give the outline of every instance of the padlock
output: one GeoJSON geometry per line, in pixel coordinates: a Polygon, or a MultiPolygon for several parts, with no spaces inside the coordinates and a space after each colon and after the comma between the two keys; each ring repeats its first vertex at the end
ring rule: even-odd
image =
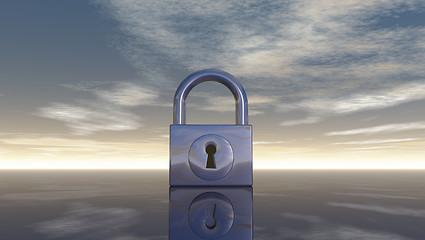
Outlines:
{"type": "Polygon", "coordinates": [[[187,77],[179,86],[175,94],[174,103],[173,123],[170,127],[170,167],[169,178],[170,186],[251,186],[253,181],[252,160],[252,126],[248,124],[248,103],[245,91],[237,79],[228,73],[218,70],[204,70],[194,73],[187,77]],[[207,81],[213,81],[218,82],[226,86],[232,93],[236,102],[236,125],[201,125],[185,124],[186,120],[185,101],[190,91],[197,85],[207,81]]]}

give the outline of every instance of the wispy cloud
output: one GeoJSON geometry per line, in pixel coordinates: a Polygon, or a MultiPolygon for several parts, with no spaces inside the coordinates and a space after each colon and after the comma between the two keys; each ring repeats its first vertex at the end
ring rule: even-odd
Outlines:
{"type": "Polygon", "coordinates": [[[375,205],[362,204],[352,203],[347,203],[329,202],[328,205],[336,207],[349,208],[359,210],[371,211],[376,212],[394,215],[408,216],[421,217],[425,217],[425,210],[421,209],[401,208],[403,207],[391,206],[390,207],[375,205]]]}
{"type": "MultiPolygon", "coordinates": [[[[280,98],[272,104],[282,110],[288,110],[287,102],[292,110],[295,106],[314,113],[339,114],[393,106],[401,103],[424,98],[423,83],[425,54],[425,48],[422,40],[425,35],[425,27],[419,24],[401,27],[384,25],[381,20],[389,16],[409,11],[420,12],[425,8],[423,1],[413,0],[408,2],[399,0],[383,1],[298,1],[272,2],[259,4],[255,1],[215,1],[212,5],[193,0],[175,1],[164,1],[152,3],[126,0],[111,0],[107,1],[94,1],[102,10],[117,21],[124,36],[117,37],[113,44],[146,78],[147,83],[165,90],[182,80],[175,78],[175,72],[190,72],[204,68],[222,68],[243,79],[244,86],[255,91],[260,95],[280,98]]],[[[310,119],[306,121],[282,123],[288,125],[316,122],[310,119]]],[[[261,108],[254,111],[262,112],[261,108]]]]}
{"type": "Polygon", "coordinates": [[[53,137],[31,136],[22,135],[20,136],[16,136],[4,138],[0,138],[0,142],[9,145],[25,145],[35,147],[35,146],[53,150],[72,149],[76,149],[76,151],[104,151],[113,148],[114,145],[124,145],[124,143],[120,144],[112,142],[102,142],[93,140],[83,139],[69,139],[57,137],[53,137]]]}
{"type": "Polygon", "coordinates": [[[391,124],[372,127],[355,129],[342,131],[338,131],[325,133],[325,136],[335,136],[348,135],[369,134],[390,133],[404,131],[425,129],[425,122],[411,122],[409,123],[391,124]]]}
{"type": "Polygon", "coordinates": [[[387,90],[381,90],[378,92],[355,94],[338,98],[317,98],[303,101],[294,104],[279,106],[282,111],[298,109],[305,109],[312,112],[335,114],[343,114],[360,111],[373,109],[384,108],[415,100],[425,99],[425,83],[408,83],[395,88],[387,90]]]}
{"type": "Polygon", "coordinates": [[[143,86],[139,83],[133,82],[127,82],[123,81],[121,82],[94,82],[82,83],[71,85],[64,85],[65,87],[79,91],[84,91],[92,93],[101,101],[118,105],[132,107],[130,106],[151,105],[158,105],[159,98],[159,94],[158,90],[147,86],[143,86]]]}
{"type": "Polygon", "coordinates": [[[379,92],[371,93],[351,94],[353,95],[333,98],[319,98],[309,99],[290,104],[282,105],[279,107],[279,111],[285,112],[293,110],[304,110],[313,115],[304,119],[289,121],[285,121],[280,124],[283,126],[289,126],[303,124],[315,123],[327,116],[339,115],[368,110],[386,108],[394,106],[411,101],[425,99],[425,83],[410,83],[388,90],[380,90],[379,92]]]}
{"type": "Polygon", "coordinates": [[[383,149],[395,148],[398,146],[376,146],[374,147],[364,147],[352,148],[348,148],[348,150],[368,150],[383,149]]]}
{"type": "MultiPolygon", "coordinates": [[[[222,112],[235,112],[235,107],[234,100],[233,96],[218,96],[208,92],[197,92],[191,94],[190,97],[194,97],[197,101],[194,105],[196,109],[201,110],[207,111],[222,112]]],[[[263,114],[263,110],[266,108],[271,108],[278,100],[278,98],[274,96],[264,96],[253,94],[248,97],[249,114],[250,116],[254,115],[263,114]]]]}
{"type": "Polygon", "coordinates": [[[293,126],[303,124],[309,124],[318,122],[322,120],[323,118],[324,117],[313,116],[302,119],[294,120],[284,121],[279,124],[282,126],[293,126]]]}
{"type": "Polygon", "coordinates": [[[405,139],[374,139],[362,141],[357,141],[343,142],[331,143],[334,145],[362,145],[377,144],[388,143],[405,142],[421,140],[424,140],[421,138],[409,138],[405,139]]]}
{"type": "Polygon", "coordinates": [[[133,130],[143,126],[140,122],[140,117],[125,110],[108,105],[100,104],[89,104],[85,106],[81,106],[72,104],[58,103],[52,103],[48,106],[40,108],[36,114],[42,117],[53,119],[65,122],[66,126],[72,129],[75,135],[88,135],[100,131],[116,131],[133,130]]]}
{"type": "Polygon", "coordinates": [[[283,142],[281,141],[255,141],[254,140],[253,145],[269,145],[280,144],[283,142]]]}
{"type": "Polygon", "coordinates": [[[128,83],[118,83],[115,88],[109,91],[105,90],[98,90],[95,92],[97,96],[104,100],[118,105],[129,106],[148,105],[152,105],[158,97],[158,93],[150,89],[140,87],[134,84],[128,83]]]}
{"type": "Polygon", "coordinates": [[[39,108],[35,114],[42,117],[63,121],[72,130],[74,135],[87,135],[101,131],[121,131],[134,130],[142,127],[141,118],[130,111],[134,107],[143,105],[154,106],[168,106],[170,105],[159,101],[159,92],[153,88],[149,87],[144,87],[139,84],[131,82],[114,82],[110,83],[104,82],[87,82],[71,85],[63,85],[67,88],[90,93],[95,99],[80,99],[72,103],[50,103],[48,106],[39,108]]]}

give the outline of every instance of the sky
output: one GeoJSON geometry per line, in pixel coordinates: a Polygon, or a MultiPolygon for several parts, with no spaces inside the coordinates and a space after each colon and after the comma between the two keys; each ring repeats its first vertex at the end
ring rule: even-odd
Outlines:
{"type": "MultiPolygon", "coordinates": [[[[421,0],[323,1],[319,0],[257,1],[216,0],[144,1],[127,0],[19,1],[6,0],[0,2],[0,169],[33,168],[102,168],[106,169],[169,168],[169,126],[172,122],[172,102],[175,91],[182,80],[193,72],[203,69],[221,69],[235,76],[245,88],[249,104],[249,124],[253,125],[254,168],[312,169],[343,168],[425,169],[425,2],[421,0]]],[[[229,90],[217,83],[207,82],[194,88],[187,100],[187,124],[234,124],[234,100],[229,90]]]]}

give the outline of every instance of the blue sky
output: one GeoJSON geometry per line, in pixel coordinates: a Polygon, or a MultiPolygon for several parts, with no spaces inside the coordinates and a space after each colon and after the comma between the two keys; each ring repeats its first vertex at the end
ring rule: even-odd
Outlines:
{"type": "MultiPolygon", "coordinates": [[[[192,72],[206,68],[218,68],[229,72],[241,81],[248,94],[250,122],[254,127],[256,167],[308,168],[379,167],[409,168],[424,167],[425,121],[424,107],[425,99],[425,3],[421,1],[130,1],[47,1],[3,1],[0,8],[0,28],[3,32],[0,42],[0,107],[3,112],[0,127],[0,167],[13,168],[21,166],[38,167],[168,167],[168,127],[172,118],[172,98],[179,83],[192,72]]],[[[195,88],[189,98],[189,123],[232,123],[234,111],[231,95],[224,87],[208,83],[195,88]]]]}

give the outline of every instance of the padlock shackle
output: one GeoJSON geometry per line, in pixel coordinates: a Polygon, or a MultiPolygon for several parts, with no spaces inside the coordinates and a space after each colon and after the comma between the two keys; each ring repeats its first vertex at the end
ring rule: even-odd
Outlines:
{"type": "Polygon", "coordinates": [[[190,91],[197,85],[204,82],[209,81],[213,81],[218,82],[226,86],[232,93],[235,99],[236,111],[236,125],[248,125],[248,104],[247,97],[245,91],[239,81],[234,77],[228,73],[220,70],[210,69],[206,69],[194,73],[188,76],[179,86],[175,94],[174,101],[173,124],[178,124],[182,125],[186,124],[186,99],[190,91]]]}

